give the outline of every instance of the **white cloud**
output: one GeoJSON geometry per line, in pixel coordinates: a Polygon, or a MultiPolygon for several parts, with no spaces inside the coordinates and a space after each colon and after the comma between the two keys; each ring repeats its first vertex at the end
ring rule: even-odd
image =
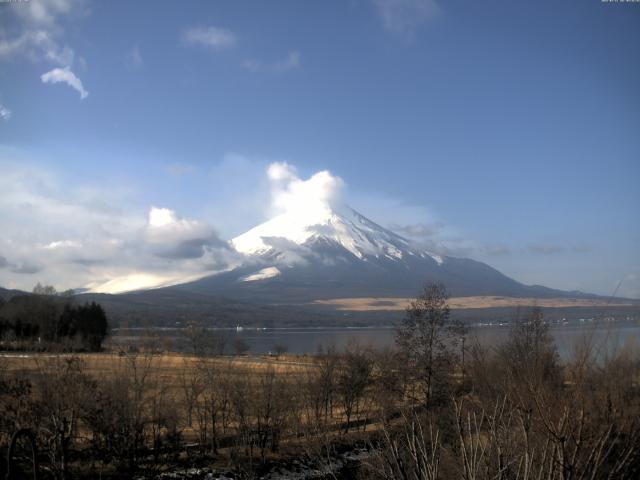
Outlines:
{"type": "Polygon", "coordinates": [[[11,119],[12,114],[11,110],[7,107],[1,104],[0,105],[0,117],[3,121],[7,121],[11,119]]]}
{"type": "Polygon", "coordinates": [[[210,26],[211,27],[192,27],[183,32],[183,41],[188,44],[202,46],[217,50],[233,47],[237,42],[236,36],[229,30],[222,28],[210,26]]]}
{"type": "Polygon", "coordinates": [[[270,72],[282,72],[300,67],[301,63],[301,54],[297,51],[290,51],[284,59],[270,63],[262,62],[258,60],[252,59],[244,61],[242,65],[248,70],[255,72],[259,72],[263,71],[270,72]]]}
{"type": "Polygon", "coordinates": [[[148,222],[145,231],[145,238],[152,248],[153,254],[159,257],[176,259],[187,258],[200,258],[204,256],[208,247],[213,246],[224,249],[227,245],[215,233],[210,226],[200,220],[181,218],[172,209],[152,207],[149,211],[148,222]]]}
{"type": "Polygon", "coordinates": [[[54,24],[59,16],[68,15],[75,12],[78,13],[82,10],[85,2],[84,0],[30,0],[32,1],[22,3],[16,10],[17,14],[29,23],[48,26],[54,24]]]}
{"type": "Polygon", "coordinates": [[[53,84],[61,82],[65,83],[80,93],[80,99],[85,99],[89,94],[85,89],[80,79],[67,67],[63,68],[56,68],[49,71],[42,75],[41,79],[43,83],[53,83],[53,84]]]}
{"type": "Polygon", "coordinates": [[[82,243],[78,241],[72,240],[60,240],[58,241],[54,241],[47,244],[43,246],[44,249],[51,250],[58,250],[68,248],[82,248],[82,243]]]}
{"type": "Polygon", "coordinates": [[[435,0],[373,0],[374,5],[381,20],[384,28],[387,32],[405,37],[411,39],[419,27],[439,14],[440,9],[435,0]]]}
{"type": "MultiPolygon", "coordinates": [[[[46,63],[60,68],[53,70],[66,70],[70,72],[74,64],[75,56],[74,50],[63,42],[64,32],[64,19],[84,13],[85,0],[32,0],[28,2],[21,2],[6,9],[10,27],[3,30],[0,40],[0,61],[17,57],[23,57],[35,63],[46,63]]],[[[66,73],[66,82],[72,81],[76,89],[76,85],[83,86],[80,80],[72,73],[73,77],[66,73]]],[[[86,97],[86,91],[83,87],[79,90],[82,98],[86,97]]]]}
{"type": "Polygon", "coordinates": [[[274,214],[286,212],[298,212],[302,215],[311,215],[315,212],[337,206],[341,201],[341,195],[344,184],[343,180],[339,177],[326,170],[318,172],[305,180],[298,177],[295,168],[285,162],[273,162],[267,169],[267,175],[271,183],[271,206],[274,214]]]}
{"type": "Polygon", "coordinates": [[[295,180],[299,180],[297,176],[296,169],[293,165],[291,165],[286,162],[273,162],[268,166],[267,171],[267,177],[273,182],[290,182],[295,180]]]}
{"type": "Polygon", "coordinates": [[[43,169],[0,147],[0,232],[0,286],[30,290],[37,281],[54,285],[60,290],[87,286],[110,292],[158,285],[205,276],[239,261],[238,257],[205,221],[181,217],[175,210],[136,205],[134,193],[114,187],[105,188],[88,185],[72,187],[55,172],[43,169]]]}
{"type": "Polygon", "coordinates": [[[174,211],[165,208],[161,208],[151,207],[149,214],[149,227],[154,228],[162,228],[179,222],[174,211]]]}
{"type": "Polygon", "coordinates": [[[73,64],[75,55],[74,50],[70,47],[66,45],[62,46],[56,39],[57,33],[40,28],[33,28],[30,26],[25,26],[23,31],[19,35],[9,39],[0,39],[0,59],[19,56],[23,56],[34,62],[45,62],[61,66],[69,66],[73,64]]]}
{"type": "MultiPolygon", "coordinates": [[[[166,286],[170,286],[185,280],[182,272],[154,273],[127,272],[104,281],[98,281],[92,282],[87,285],[88,290],[93,292],[108,293],[122,293],[144,289],[155,288],[166,286]]],[[[196,275],[193,280],[199,279],[196,275]]]]}

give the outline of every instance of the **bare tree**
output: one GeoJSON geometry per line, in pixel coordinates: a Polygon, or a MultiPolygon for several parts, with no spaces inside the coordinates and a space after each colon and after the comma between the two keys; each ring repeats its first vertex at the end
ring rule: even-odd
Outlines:
{"type": "Polygon", "coordinates": [[[57,295],[57,291],[53,286],[49,285],[42,285],[39,281],[34,287],[32,293],[36,295],[54,296],[57,295]]]}
{"type": "Polygon", "coordinates": [[[498,349],[509,375],[518,385],[524,382],[530,384],[534,388],[546,383],[558,382],[560,377],[560,367],[557,352],[554,341],[549,331],[549,326],[544,320],[541,308],[534,307],[528,315],[521,316],[518,312],[511,329],[507,342],[498,349]]]}
{"type": "Polygon", "coordinates": [[[333,346],[326,351],[319,351],[314,360],[315,366],[305,372],[304,377],[306,382],[305,387],[306,396],[305,404],[309,409],[308,420],[312,420],[312,427],[317,431],[324,431],[331,420],[333,416],[333,409],[337,387],[337,381],[339,358],[333,346]]]}
{"type": "Polygon", "coordinates": [[[266,450],[268,445],[274,453],[278,448],[280,435],[284,428],[287,415],[287,409],[293,406],[286,403],[288,388],[287,384],[270,366],[259,378],[256,386],[252,404],[254,423],[253,433],[256,437],[262,462],[264,462],[266,450]]]}
{"type": "Polygon", "coordinates": [[[378,410],[377,416],[381,421],[385,421],[397,412],[399,404],[404,400],[404,396],[409,387],[411,381],[406,366],[406,361],[405,356],[398,351],[390,348],[387,348],[373,352],[373,358],[375,374],[375,387],[374,391],[375,401],[375,405],[378,410]]]}
{"type": "Polygon", "coordinates": [[[140,355],[129,354],[119,359],[110,377],[101,378],[93,398],[85,404],[83,418],[86,428],[91,434],[91,444],[96,456],[107,462],[113,462],[120,471],[130,473],[137,470],[139,457],[148,440],[148,429],[153,419],[153,391],[157,386],[153,377],[154,358],[151,354],[140,355]]]}
{"type": "Polygon", "coordinates": [[[454,343],[460,334],[461,328],[459,324],[451,319],[448,303],[448,294],[444,286],[440,284],[428,284],[421,295],[411,302],[406,311],[406,315],[397,333],[396,342],[401,351],[406,355],[409,368],[413,370],[416,380],[422,387],[422,394],[425,404],[429,403],[434,394],[434,386],[447,382],[448,371],[451,366],[454,355],[454,343]]]}
{"type": "Polygon", "coordinates": [[[344,430],[346,434],[350,430],[352,418],[360,413],[361,403],[367,388],[372,382],[372,371],[373,363],[367,351],[361,349],[356,346],[351,346],[344,355],[343,362],[338,373],[337,386],[346,420],[344,430]]]}
{"type": "Polygon", "coordinates": [[[197,366],[191,359],[185,358],[183,361],[183,365],[179,377],[180,386],[183,394],[185,412],[186,414],[186,423],[188,427],[192,427],[193,417],[193,413],[197,399],[202,392],[203,386],[198,374],[197,366]]]}
{"type": "Polygon", "coordinates": [[[229,402],[226,373],[226,367],[222,367],[217,363],[202,358],[197,365],[197,376],[200,387],[200,391],[198,397],[200,411],[201,437],[201,442],[210,444],[211,451],[217,452],[220,433],[220,427],[225,430],[228,423],[228,414],[229,402]],[[206,429],[208,429],[210,439],[208,442],[206,429]]]}
{"type": "Polygon", "coordinates": [[[48,454],[50,467],[55,477],[61,479],[67,478],[69,474],[69,452],[77,436],[82,406],[95,387],[94,383],[84,372],[84,365],[78,357],[55,357],[38,363],[38,374],[35,378],[34,412],[37,416],[37,432],[41,443],[45,446],[44,451],[48,454]]]}

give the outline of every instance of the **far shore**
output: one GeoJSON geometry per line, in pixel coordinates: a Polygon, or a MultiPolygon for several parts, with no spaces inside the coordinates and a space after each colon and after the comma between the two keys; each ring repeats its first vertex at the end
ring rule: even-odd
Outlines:
{"type": "MultiPolygon", "coordinates": [[[[451,297],[448,302],[451,309],[478,309],[508,307],[530,307],[535,306],[553,308],[582,307],[623,307],[636,306],[640,307],[640,303],[616,300],[610,302],[606,300],[577,298],[534,298],[491,296],[469,296],[465,297],[451,297]]],[[[406,309],[409,304],[413,299],[398,297],[360,297],[358,298],[345,298],[322,300],[315,300],[314,304],[334,307],[338,310],[345,311],[397,311],[406,309]]]]}

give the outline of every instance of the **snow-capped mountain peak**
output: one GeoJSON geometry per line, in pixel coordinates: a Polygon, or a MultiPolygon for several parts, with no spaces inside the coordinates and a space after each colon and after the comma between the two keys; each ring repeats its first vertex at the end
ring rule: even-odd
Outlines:
{"type": "Polygon", "coordinates": [[[349,207],[333,208],[326,206],[310,211],[290,211],[279,215],[235,238],[231,242],[235,249],[244,255],[259,256],[279,254],[282,249],[309,246],[318,243],[340,246],[359,259],[364,260],[369,257],[399,260],[408,255],[429,256],[439,264],[443,261],[441,257],[430,252],[414,249],[406,239],[376,224],[349,207]]]}

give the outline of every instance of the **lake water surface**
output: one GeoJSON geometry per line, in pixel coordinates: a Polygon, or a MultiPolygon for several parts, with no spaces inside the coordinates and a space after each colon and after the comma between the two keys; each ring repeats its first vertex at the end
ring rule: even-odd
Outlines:
{"type": "MultiPolygon", "coordinates": [[[[274,351],[276,345],[280,345],[285,347],[290,354],[315,354],[321,349],[333,347],[340,351],[353,342],[362,346],[387,347],[394,345],[396,329],[391,327],[342,327],[308,328],[220,329],[213,331],[224,336],[228,354],[232,352],[232,345],[238,338],[243,340],[250,346],[250,354],[267,354],[274,351]]],[[[640,347],[640,325],[636,324],[615,325],[611,324],[594,325],[552,326],[550,331],[556,343],[560,356],[564,358],[570,357],[577,345],[588,339],[592,339],[595,347],[600,352],[610,352],[620,348],[640,347]]],[[[497,345],[506,339],[509,333],[509,326],[477,326],[470,328],[467,338],[467,345],[475,341],[483,345],[497,345]]],[[[139,330],[120,330],[115,332],[112,341],[117,344],[136,343],[149,334],[139,330]]],[[[156,332],[164,337],[178,338],[182,336],[181,329],[161,329],[156,332]]]]}

